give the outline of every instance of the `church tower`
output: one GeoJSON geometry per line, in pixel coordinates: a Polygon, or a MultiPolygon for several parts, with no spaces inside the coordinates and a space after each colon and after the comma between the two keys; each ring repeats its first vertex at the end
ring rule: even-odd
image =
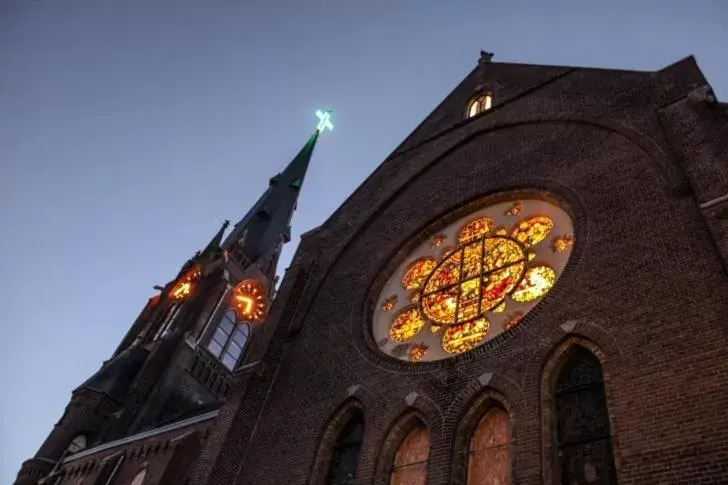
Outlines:
{"type": "MultiPolygon", "coordinates": [[[[159,293],[149,300],[113,354],[97,372],[75,389],[65,411],[33,458],[24,462],[14,484],[59,483],[75,473],[85,473],[73,469],[72,462],[75,458],[105,447],[113,449],[115,443],[137,440],[144,443],[151,436],[167,436],[162,453],[169,451],[170,458],[163,468],[148,470],[173,483],[183,473],[199,443],[199,432],[189,427],[211,420],[234,382],[236,371],[245,365],[249,347],[264,345],[258,335],[275,293],[276,272],[282,246],[291,239],[291,220],[315,146],[322,131],[333,128],[329,112],[317,111],[320,123],[300,151],[282,171],[271,178],[268,187],[254,205],[225,238],[229,222],[225,222],[204,248],[184,263],[176,276],[164,286],[155,286],[159,293]],[[182,438],[173,435],[185,429],[182,438]]],[[[90,483],[105,485],[120,471],[122,461],[130,459],[134,452],[127,451],[106,456],[94,472],[95,477],[90,483]]],[[[150,443],[139,447],[141,453],[149,453],[150,443]]]]}

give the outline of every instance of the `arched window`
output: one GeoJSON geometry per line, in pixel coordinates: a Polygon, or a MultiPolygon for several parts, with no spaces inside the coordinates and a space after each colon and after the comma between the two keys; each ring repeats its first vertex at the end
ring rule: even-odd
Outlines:
{"type": "Polygon", "coordinates": [[[364,422],[363,417],[360,412],[354,414],[338,436],[332,451],[328,474],[325,483],[328,485],[346,485],[353,484],[356,478],[357,467],[363,441],[364,427],[364,422]]]}
{"type": "Polygon", "coordinates": [[[87,447],[87,439],[85,435],[77,435],[72,441],[68,447],[67,451],[69,455],[79,452],[83,450],[87,447]]]}
{"type": "Polygon", "coordinates": [[[611,485],[616,484],[611,437],[601,364],[593,354],[581,346],[575,345],[568,352],[565,363],[556,380],[554,390],[554,397],[557,449],[557,462],[554,467],[560,474],[560,479],[557,483],[572,484],[611,485]]]}
{"type": "Polygon", "coordinates": [[[470,104],[468,105],[467,116],[469,119],[491,108],[492,106],[492,95],[489,93],[482,93],[471,100],[470,104]]]}
{"type": "Polygon", "coordinates": [[[143,485],[146,477],[147,472],[146,469],[143,469],[137,473],[134,477],[130,483],[130,485],[143,485]]]}
{"type": "Polygon", "coordinates": [[[242,357],[243,351],[250,336],[251,329],[248,323],[237,324],[237,319],[235,311],[229,308],[221,317],[210,340],[207,345],[209,352],[223,363],[229,370],[233,370],[242,357]]]}
{"type": "Polygon", "coordinates": [[[390,485],[422,485],[426,484],[427,474],[427,470],[430,448],[430,442],[429,433],[424,424],[418,421],[415,426],[404,439],[399,446],[395,455],[390,481],[390,485]]]}
{"type": "Polygon", "coordinates": [[[498,407],[493,407],[484,414],[470,438],[468,465],[468,475],[467,484],[472,485],[486,484],[493,485],[506,485],[510,483],[510,452],[511,428],[509,416],[504,410],[498,407]]]}

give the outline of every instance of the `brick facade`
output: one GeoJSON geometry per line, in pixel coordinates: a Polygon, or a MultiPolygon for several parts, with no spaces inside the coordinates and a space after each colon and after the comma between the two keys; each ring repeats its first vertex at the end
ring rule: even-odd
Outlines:
{"type": "MultiPolygon", "coordinates": [[[[203,385],[221,406],[214,420],[180,438],[167,437],[159,452],[128,463],[113,485],[126,485],[143,467],[150,467],[145,483],[188,483],[192,485],[324,484],[334,441],[350,416],[360,410],[366,423],[355,484],[387,484],[397,446],[418,421],[425,424],[430,434],[429,485],[466,484],[469,436],[485,412],[495,404],[508,414],[511,424],[511,482],[515,485],[554,485],[559,482],[555,465],[553,382],[570,349],[577,345],[593,353],[601,365],[618,484],[723,484],[728,473],[728,442],[726,332],[728,277],[728,118],[724,106],[717,103],[693,58],[688,58],[655,73],[482,62],[370,176],[321,227],[304,235],[264,325],[257,327],[243,366],[223,380],[227,392],[215,393],[210,382],[203,385]],[[570,261],[554,288],[518,325],[469,352],[447,360],[409,364],[380,354],[369,330],[375,302],[386,280],[415,246],[450,223],[503,197],[547,198],[558,203],[572,217],[576,241],[570,261]],[[493,94],[493,108],[473,118],[463,119],[468,100],[483,90],[493,94]]],[[[192,384],[208,362],[178,342],[162,355],[173,356],[188,373],[168,371],[182,385],[157,386],[150,379],[143,409],[156,409],[130,419],[135,433],[147,426],[173,390],[183,388],[187,397],[204,393],[192,384]]],[[[98,465],[63,465],[65,484],[96,484],[98,465]]],[[[195,303],[201,313],[190,316],[185,328],[201,334],[201,323],[214,306],[208,301],[195,303]]],[[[106,456],[96,452],[93,463],[100,463],[106,456]]],[[[219,283],[209,292],[219,298],[219,283]]]]}
{"type": "Polygon", "coordinates": [[[295,299],[295,314],[274,324],[277,331],[263,360],[266,371],[235,411],[240,448],[226,449],[226,456],[244,457],[229,467],[223,459],[216,466],[222,480],[209,482],[246,484],[321,483],[325,450],[339,423],[337,412],[354,402],[363,409],[366,427],[357,483],[386,483],[388,460],[408,416],[415,415],[429,427],[431,438],[428,484],[465,483],[463,452],[475,417],[491,398],[508,411],[513,425],[512,476],[513,484],[551,484],[549,376],[570,344],[590,348],[602,363],[619,483],[722,483],[728,463],[728,418],[719,410],[728,399],[725,381],[726,316],[723,217],[704,204],[724,196],[727,121],[710,99],[690,100],[689,94],[707,84],[690,58],[655,73],[488,64],[472,73],[395,153],[385,161],[322,227],[302,242],[313,250],[299,252],[294,265],[308,265],[307,281],[295,299]],[[511,191],[558,199],[573,217],[577,242],[570,262],[557,285],[520,325],[469,353],[447,361],[409,365],[379,354],[368,332],[374,301],[385,280],[413,246],[451,221],[511,191]],[[461,121],[465,103],[485,81],[495,98],[494,109],[474,119],[461,121]]]}

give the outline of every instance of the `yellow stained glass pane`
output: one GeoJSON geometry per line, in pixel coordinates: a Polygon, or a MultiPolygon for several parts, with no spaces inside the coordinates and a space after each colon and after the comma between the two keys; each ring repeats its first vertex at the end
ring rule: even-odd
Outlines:
{"type": "Polygon", "coordinates": [[[551,267],[544,265],[540,265],[529,268],[526,272],[523,278],[511,295],[512,300],[519,302],[527,302],[532,301],[544,295],[553,287],[556,277],[556,273],[551,267]]]}
{"type": "Polygon", "coordinates": [[[508,232],[505,226],[500,226],[494,230],[494,234],[498,236],[505,236],[509,233],[508,232]]]}
{"type": "Polygon", "coordinates": [[[435,235],[431,241],[431,247],[434,248],[440,247],[446,240],[446,236],[443,234],[437,234],[439,235],[435,235]]]}
{"type": "Polygon", "coordinates": [[[517,216],[522,211],[523,205],[521,202],[515,202],[506,212],[505,214],[509,216],[517,216]]]}
{"type": "Polygon", "coordinates": [[[382,310],[388,312],[394,309],[398,301],[398,297],[395,295],[393,295],[385,299],[381,306],[382,310]]]}
{"type": "Polygon", "coordinates": [[[415,336],[422,328],[424,326],[425,322],[418,308],[413,306],[401,310],[393,319],[389,332],[392,339],[397,342],[403,342],[408,340],[415,336]]]}
{"type": "Polygon", "coordinates": [[[574,238],[568,235],[565,235],[554,238],[552,248],[554,253],[562,253],[568,251],[573,246],[574,238]]]}
{"type": "Polygon", "coordinates": [[[460,231],[458,237],[459,244],[465,244],[483,237],[495,226],[495,222],[490,217],[479,217],[467,223],[460,231]]]}
{"type": "Polygon", "coordinates": [[[518,223],[511,231],[511,236],[527,247],[533,246],[543,241],[554,226],[553,222],[548,216],[533,216],[518,223]]]}
{"type": "Polygon", "coordinates": [[[437,261],[433,258],[420,258],[409,265],[406,270],[401,282],[402,288],[409,290],[414,290],[419,288],[437,265],[437,261]]]}
{"type": "Polygon", "coordinates": [[[483,252],[484,266],[483,271],[486,272],[496,270],[508,265],[514,263],[524,260],[526,257],[521,246],[512,240],[504,237],[497,237],[493,238],[487,238],[484,242],[484,254],[483,252]]]}
{"type": "Polygon", "coordinates": [[[450,324],[455,323],[456,310],[458,295],[458,287],[456,286],[422,297],[422,307],[425,315],[433,321],[440,324],[450,324]]]}
{"type": "Polygon", "coordinates": [[[441,257],[444,258],[445,258],[454,252],[457,248],[455,247],[449,246],[444,247],[441,252],[441,257]]]}
{"type": "Polygon", "coordinates": [[[477,316],[479,312],[479,304],[480,278],[475,278],[461,283],[460,288],[460,295],[459,299],[457,320],[462,321],[469,320],[477,316]]]}
{"type": "Polygon", "coordinates": [[[433,323],[432,325],[431,323],[431,331],[433,334],[439,332],[443,327],[442,325],[438,325],[433,323]]]}
{"type": "Polygon", "coordinates": [[[508,293],[512,291],[518,284],[524,271],[525,264],[520,262],[494,272],[484,275],[481,287],[481,313],[491,309],[499,305],[508,293]]]}
{"type": "Polygon", "coordinates": [[[463,248],[463,252],[462,279],[467,279],[479,276],[482,272],[482,246],[481,242],[476,242],[476,243],[468,245],[463,248]]]}
{"type": "Polygon", "coordinates": [[[487,319],[483,318],[479,318],[474,321],[449,327],[444,333],[442,340],[443,349],[449,353],[459,353],[467,351],[477,346],[483,339],[486,335],[489,329],[489,323],[487,319]]]}
{"type": "Polygon", "coordinates": [[[506,302],[504,301],[502,302],[494,308],[491,310],[495,313],[501,313],[505,311],[506,307],[506,302]]]}
{"type": "Polygon", "coordinates": [[[429,349],[428,345],[420,344],[415,344],[409,349],[408,356],[409,361],[414,362],[420,361],[426,354],[429,349]]]}
{"type": "Polygon", "coordinates": [[[411,303],[418,303],[420,300],[420,292],[416,290],[412,292],[411,292],[407,299],[409,299],[411,303]]]}
{"type": "Polygon", "coordinates": [[[425,293],[429,293],[458,283],[460,279],[460,270],[462,255],[462,250],[458,250],[449,255],[432,274],[426,285],[425,293]]]}

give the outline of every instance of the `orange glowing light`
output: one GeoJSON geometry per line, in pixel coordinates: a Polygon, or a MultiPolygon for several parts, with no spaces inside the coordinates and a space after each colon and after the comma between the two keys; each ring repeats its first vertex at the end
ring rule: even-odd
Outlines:
{"type": "Polygon", "coordinates": [[[265,318],[266,308],[265,290],[256,280],[244,280],[237,285],[233,291],[232,298],[232,306],[236,311],[239,319],[249,321],[260,321],[265,318]]]}
{"type": "Polygon", "coordinates": [[[169,294],[169,299],[176,301],[182,301],[187,299],[192,293],[201,274],[201,271],[199,267],[195,266],[182,276],[174,285],[169,294]]]}

